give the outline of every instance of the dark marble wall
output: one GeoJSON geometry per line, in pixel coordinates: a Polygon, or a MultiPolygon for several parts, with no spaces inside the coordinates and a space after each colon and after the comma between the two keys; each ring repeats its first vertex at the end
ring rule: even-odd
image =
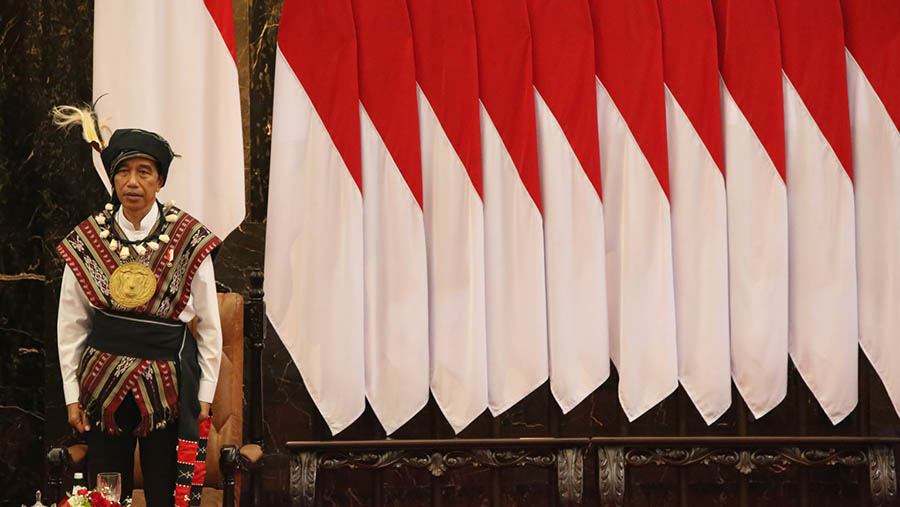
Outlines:
{"type": "Polygon", "coordinates": [[[89,153],[75,136],[63,136],[50,125],[49,110],[57,102],[90,98],[92,6],[83,0],[35,0],[26,2],[3,0],[0,4],[0,210],[0,413],[0,497],[5,505],[31,504],[43,478],[43,452],[48,432],[63,433],[65,421],[59,375],[53,375],[56,362],[55,330],[56,304],[62,264],[53,253],[54,243],[73,225],[102,203],[104,190],[93,168],[89,153]]]}
{"type": "MultiPolygon", "coordinates": [[[[56,355],[56,306],[62,264],[52,248],[71,227],[105,202],[105,192],[93,168],[89,151],[76,135],[65,135],[51,126],[48,111],[55,104],[91,99],[92,2],[88,0],[0,0],[0,295],[0,507],[30,503],[44,479],[43,453],[49,446],[74,438],[66,423],[56,355]]],[[[460,437],[493,437],[616,435],[900,435],[900,423],[879,381],[864,358],[860,358],[860,406],[845,422],[833,427],[793,369],[787,399],[764,419],[755,421],[735,391],[733,407],[714,425],[707,427],[681,389],[638,420],[628,423],[618,404],[616,374],[570,414],[562,415],[545,385],[497,419],[483,413],[460,437]]],[[[263,265],[274,54],[282,0],[234,0],[247,164],[247,217],[242,226],[227,238],[215,265],[219,280],[247,296],[249,271],[263,265]]],[[[629,505],[736,505],[739,489],[749,490],[753,505],[795,504],[798,499],[829,505],[851,505],[867,495],[868,482],[864,471],[831,467],[816,471],[793,470],[780,474],[762,471],[743,477],[730,467],[644,467],[627,472],[629,505]]],[[[320,471],[320,501],[327,505],[419,505],[488,505],[497,501],[505,505],[553,505],[556,492],[551,471],[521,468],[501,471],[478,469],[454,470],[437,479],[422,471],[320,471]]],[[[270,328],[264,358],[264,378],[267,451],[277,455],[263,474],[267,506],[286,503],[287,473],[284,441],[332,439],[283,346],[270,328]]],[[[452,438],[452,430],[432,400],[426,408],[391,438],[452,438]]],[[[337,439],[371,439],[385,436],[370,409],[337,439]]],[[[596,481],[586,481],[585,502],[597,501],[596,481]]],[[[588,459],[585,478],[594,477],[596,464],[588,459]]]]}

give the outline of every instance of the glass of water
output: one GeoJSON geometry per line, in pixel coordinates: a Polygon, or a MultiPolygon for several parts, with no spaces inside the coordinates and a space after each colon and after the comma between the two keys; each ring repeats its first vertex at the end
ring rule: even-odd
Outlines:
{"type": "Polygon", "coordinates": [[[118,472],[105,472],[97,474],[97,488],[106,499],[117,502],[120,500],[121,490],[121,474],[118,472]]]}

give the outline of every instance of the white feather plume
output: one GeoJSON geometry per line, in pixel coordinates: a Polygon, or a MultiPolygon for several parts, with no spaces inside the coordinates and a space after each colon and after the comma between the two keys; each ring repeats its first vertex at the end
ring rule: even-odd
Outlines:
{"type": "Polygon", "coordinates": [[[68,131],[73,126],[80,125],[83,139],[90,144],[99,152],[105,148],[101,133],[104,128],[109,129],[105,125],[101,125],[94,110],[91,106],[78,107],[69,105],[54,106],[52,110],[53,122],[55,125],[68,131]]]}

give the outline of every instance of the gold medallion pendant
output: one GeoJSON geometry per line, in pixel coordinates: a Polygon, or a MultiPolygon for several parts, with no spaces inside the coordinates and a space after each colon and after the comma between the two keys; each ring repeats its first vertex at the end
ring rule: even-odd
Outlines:
{"type": "Polygon", "coordinates": [[[150,300],[156,291],[157,280],[153,272],[145,265],[136,261],[121,265],[113,272],[109,280],[110,294],[116,302],[126,308],[134,308],[142,305],[150,300]]]}

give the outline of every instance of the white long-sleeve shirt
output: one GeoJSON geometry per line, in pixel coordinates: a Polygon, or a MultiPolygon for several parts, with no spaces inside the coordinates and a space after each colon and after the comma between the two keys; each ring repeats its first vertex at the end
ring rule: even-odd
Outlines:
{"type": "MultiPolygon", "coordinates": [[[[197,317],[196,337],[201,374],[198,397],[200,401],[211,403],[215,393],[222,353],[222,334],[216,294],[215,278],[212,260],[208,256],[200,264],[191,284],[191,293],[186,306],[178,316],[179,320],[186,323],[197,317]]],[[[95,309],[84,292],[68,264],[64,270],[60,294],[58,321],[58,352],[66,404],[77,403],[79,398],[78,366],[85,348],[87,337],[91,330],[95,309]]],[[[154,205],[141,221],[140,228],[136,230],[131,222],[125,218],[121,208],[115,213],[115,220],[130,241],[148,236],[159,215],[158,207],[154,205]]]]}

